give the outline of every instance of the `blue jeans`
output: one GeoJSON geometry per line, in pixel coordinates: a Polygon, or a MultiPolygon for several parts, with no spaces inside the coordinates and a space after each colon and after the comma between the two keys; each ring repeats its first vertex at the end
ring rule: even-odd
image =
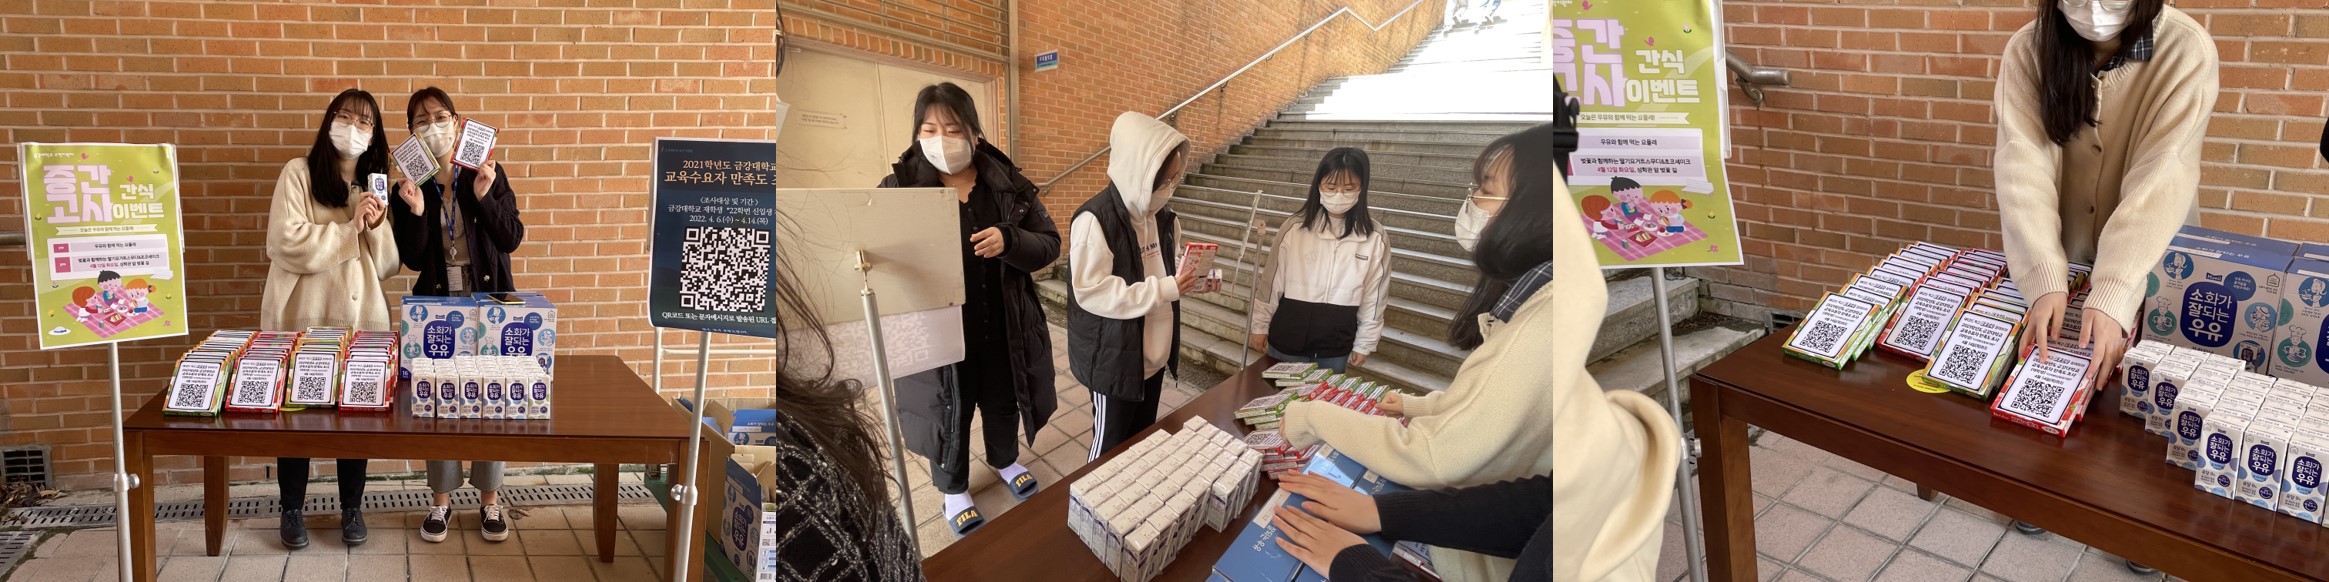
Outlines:
{"type": "Polygon", "coordinates": [[[1267,354],[1278,361],[1285,362],[1317,363],[1320,367],[1329,369],[1338,374],[1346,373],[1349,355],[1327,358],[1314,358],[1290,355],[1271,348],[1265,347],[1267,354]]]}

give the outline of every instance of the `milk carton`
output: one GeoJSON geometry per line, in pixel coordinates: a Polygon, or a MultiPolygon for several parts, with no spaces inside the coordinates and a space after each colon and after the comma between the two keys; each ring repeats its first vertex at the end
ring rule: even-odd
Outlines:
{"type": "Polygon", "coordinates": [[[2236,485],[2245,476],[2241,473],[2245,459],[2240,450],[2252,412],[2226,406],[2215,410],[2204,418],[2200,448],[2200,463],[2195,472],[2194,483],[2196,488],[2226,498],[2233,498],[2236,485]]]}
{"type": "Polygon", "coordinates": [[[2329,354],[2320,353],[2325,339],[2329,337],[2329,305],[2329,259],[2301,257],[2291,261],[2280,305],[2287,310],[2271,357],[2270,368],[2275,376],[2316,385],[2329,384],[2329,354]]]}
{"type": "Polygon", "coordinates": [[[554,377],[554,359],[557,313],[555,305],[537,293],[480,293],[475,296],[478,317],[482,324],[482,334],[478,348],[479,355],[498,356],[531,356],[543,370],[554,377]],[[515,302],[507,303],[497,300],[495,296],[506,296],[515,302]]]}
{"type": "Polygon", "coordinates": [[[2244,436],[2239,455],[2242,466],[2234,498],[2269,511],[2277,511],[2278,503],[2275,497],[2282,489],[2288,467],[2289,440],[2297,430],[2293,425],[2263,418],[2250,421],[2244,436]]]}
{"type": "Polygon", "coordinates": [[[2189,358],[2170,357],[2169,361],[2153,369],[2150,375],[2151,385],[2150,396],[2138,404],[2138,411],[2145,420],[2146,429],[2155,434],[2165,435],[2165,412],[2171,410],[2174,396],[2196,371],[2196,364],[2189,358]],[[2159,406],[2163,395],[2169,405],[2163,409],[2159,406]]]}
{"type": "Polygon", "coordinates": [[[2149,408],[2143,405],[2150,393],[2151,385],[2151,371],[2166,358],[2171,357],[2175,349],[2172,345],[2161,342],[2143,342],[2127,352],[2121,360],[2120,369],[2121,395],[2119,408],[2122,413],[2139,418],[2147,417],[2149,408]]]}
{"type": "Polygon", "coordinates": [[[400,307],[402,315],[399,321],[400,379],[410,379],[414,364],[424,360],[449,360],[457,356],[471,356],[479,353],[476,302],[469,297],[406,296],[400,307]]]}
{"type": "Polygon", "coordinates": [[[2282,278],[2297,250],[2294,244],[2187,226],[2176,236],[2151,274],[2144,326],[2145,337],[2240,359],[2250,371],[2267,372],[2265,356],[2275,339],[2281,320],[2282,278]]]}
{"type": "Polygon", "coordinates": [[[2206,416],[2215,409],[2222,397],[2221,393],[2193,392],[2179,397],[2176,405],[2167,416],[2172,419],[2174,430],[2170,436],[2165,458],[2166,463],[2190,470],[2197,470],[2200,466],[2200,444],[2206,416]]]}
{"type": "Polygon", "coordinates": [[[2326,501],[2322,485],[2323,463],[2329,461],[2329,433],[2300,429],[2289,445],[2286,475],[2277,509],[2282,513],[2315,523],[2322,522],[2323,505],[2326,501]]]}

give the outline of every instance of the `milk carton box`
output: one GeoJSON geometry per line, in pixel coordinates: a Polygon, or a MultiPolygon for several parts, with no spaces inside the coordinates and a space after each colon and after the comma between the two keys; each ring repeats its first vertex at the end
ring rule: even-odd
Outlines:
{"type": "Polygon", "coordinates": [[[479,350],[476,305],[475,299],[468,297],[406,296],[400,307],[402,316],[399,321],[400,379],[411,380],[413,364],[425,360],[449,360],[455,357],[476,355],[479,350]]]}
{"type": "Polygon", "coordinates": [[[2245,476],[2241,473],[2245,460],[2244,455],[2239,452],[2252,413],[2229,407],[2221,407],[2204,418],[2200,447],[2201,459],[2194,478],[2195,488],[2229,499],[2233,498],[2236,485],[2245,476]]]}
{"type": "Polygon", "coordinates": [[[2329,383],[2329,354],[2322,353],[2323,339],[2329,339],[2329,259],[2301,257],[2292,261],[2287,273],[2280,305],[2285,309],[2281,330],[2273,350],[2270,368],[2275,376],[2318,386],[2329,383]]]}
{"type": "Polygon", "coordinates": [[[2247,428],[2238,457],[2242,465],[2241,476],[2236,486],[2234,498],[2269,511],[2278,511],[2277,495],[2282,490],[2288,466],[2289,440],[2296,431],[2295,426],[2260,418],[2251,421],[2247,428]]]}
{"type": "Polygon", "coordinates": [[[2322,522],[2323,504],[2327,502],[2322,485],[2323,463],[2329,461],[2329,433],[2300,429],[2289,445],[2286,475],[2277,509],[2282,513],[2315,523],[2322,522]]]}
{"type": "Polygon", "coordinates": [[[2172,419],[2173,431],[2170,436],[2165,458],[2166,463],[2190,470],[2197,470],[2200,466],[2200,446],[2205,417],[2215,409],[2222,397],[2220,393],[2192,392],[2179,397],[2176,405],[2167,416],[2172,419]]]}
{"type": "MultiPolygon", "coordinates": [[[[2189,359],[2171,357],[2169,361],[2153,369],[2150,375],[2151,383],[2150,396],[2138,404],[2138,411],[2145,420],[2146,429],[2156,434],[2164,434],[2166,410],[2159,408],[2162,393],[2167,394],[2165,400],[2172,403],[2173,397],[2196,371],[2196,365],[2189,359]],[[2154,424],[2160,428],[2153,429],[2154,424]]],[[[2172,404],[2166,408],[2172,411],[2172,404]]]]}
{"type": "Polygon", "coordinates": [[[477,314],[483,328],[478,348],[479,355],[498,356],[531,356],[541,368],[554,377],[554,360],[557,314],[555,305],[538,293],[481,293],[475,295],[477,314]]]}
{"type": "Polygon", "coordinates": [[[2283,277],[2297,249],[2294,244],[2187,226],[2176,236],[2150,276],[2144,326],[2144,337],[2240,359],[2249,371],[2268,372],[2265,356],[2275,340],[2282,317],[2281,302],[2283,277]]]}
{"type": "Polygon", "coordinates": [[[2151,386],[2151,371],[2173,354],[2174,346],[2161,342],[2143,342],[2127,352],[2121,360],[2119,380],[2121,384],[2120,404],[2119,408],[2122,413],[2139,418],[2148,417],[2148,407],[2143,405],[2149,395],[2151,386]]]}

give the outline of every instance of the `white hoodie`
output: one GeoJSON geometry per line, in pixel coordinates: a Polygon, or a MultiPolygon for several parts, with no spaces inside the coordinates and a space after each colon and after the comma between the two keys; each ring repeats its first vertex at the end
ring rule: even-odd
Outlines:
{"type": "MultiPolygon", "coordinates": [[[[1172,352],[1172,303],[1180,298],[1177,282],[1165,273],[1154,216],[1170,199],[1153,199],[1155,179],[1168,154],[1186,148],[1187,137],[1154,118],[1127,111],[1115,120],[1110,137],[1111,154],[1107,173],[1128,209],[1143,258],[1143,280],[1131,282],[1112,274],[1114,257],[1105,240],[1096,216],[1078,213],[1071,224],[1069,252],[1071,279],[1078,305],[1092,314],[1114,319],[1145,318],[1143,378],[1153,377],[1164,368],[1172,352]]],[[[1182,240],[1176,227],[1175,240],[1182,240]]]]}

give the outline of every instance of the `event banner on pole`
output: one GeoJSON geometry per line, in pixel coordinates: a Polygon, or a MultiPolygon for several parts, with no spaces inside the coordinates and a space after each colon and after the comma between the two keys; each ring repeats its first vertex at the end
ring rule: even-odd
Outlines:
{"type": "Polygon", "coordinates": [[[649,310],[652,326],[771,338],[777,337],[772,254],[776,225],[775,142],[657,138],[653,153],[649,310]]]}
{"type": "Polygon", "coordinates": [[[184,245],[174,147],[167,144],[19,144],[36,315],[42,350],[186,335],[186,292],[182,252],[184,245]]]}
{"type": "Polygon", "coordinates": [[[1740,235],[1723,166],[1727,143],[1725,61],[1717,9],[1705,0],[1673,0],[1556,2],[1550,42],[1554,71],[1564,90],[1580,104],[1578,149],[1571,157],[1570,189],[1598,246],[1597,253],[1604,268],[1662,267],[1741,264],[1740,235]]]}

